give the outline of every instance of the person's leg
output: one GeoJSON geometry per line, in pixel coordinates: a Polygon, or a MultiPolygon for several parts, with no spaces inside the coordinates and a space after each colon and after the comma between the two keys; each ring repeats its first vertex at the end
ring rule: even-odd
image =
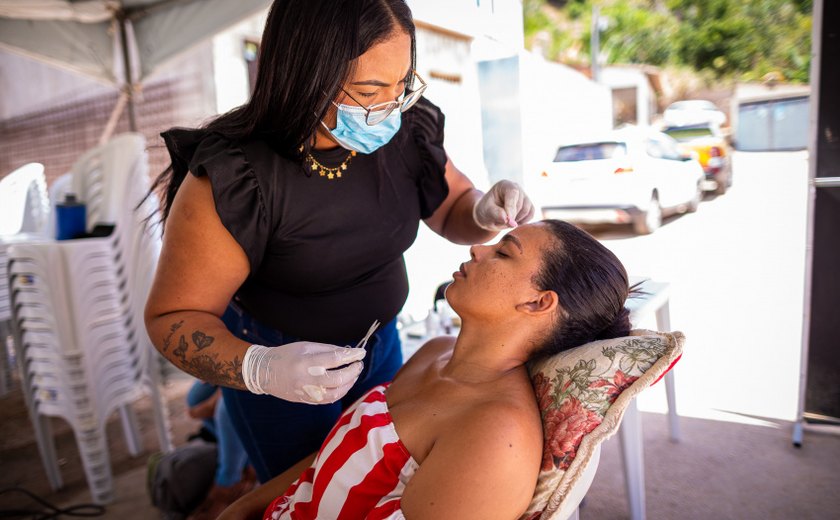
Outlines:
{"type": "MultiPolygon", "coordinates": [[[[187,405],[189,409],[194,409],[212,398],[218,388],[214,385],[205,382],[200,380],[196,380],[189,390],[186,397],[187,405]]],[[[211,414],[201,420],[203,425],[212,435],[218,437],[212,414],[211,414]]]]}
{"type": "Polygon", "coordinates": [[[242,472],[248,462],[247,454],[235,430],[228,414],[224,399],[219,399],[214,418],[218,443],[218,464],[215,481],[218,486],[231,486],[239,482],[242,478],[242,472]]]}
{"type": "Polygon", "coordinates": [[[223,399],[219,399],[215,409],[214,420],[217,434],[217,462],[214,483],[203,501],[190,516],[188,520],[209,520],[216,519],[221,512],[238,499],[253,489],[255,483],[253,478],[243,478],[243,471],[248,461],[246,453],[232,425],[223,399]]]}

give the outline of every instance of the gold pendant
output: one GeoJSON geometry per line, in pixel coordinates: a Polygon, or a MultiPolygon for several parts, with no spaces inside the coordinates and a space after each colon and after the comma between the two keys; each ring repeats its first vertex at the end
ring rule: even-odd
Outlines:
{"type": "Polygon", "coordinates": [[[310,154],[305,158],[311,163],[310,166],[311,171],[318,171],[320,177],[326,177],[330,180],[337,178],[342,178],[342,172],[347,170],[351,159],[356,156],[356,151],[351,151],[342,163],[338,166],[333,168],[324,166],[320,163],[310,154]]]}

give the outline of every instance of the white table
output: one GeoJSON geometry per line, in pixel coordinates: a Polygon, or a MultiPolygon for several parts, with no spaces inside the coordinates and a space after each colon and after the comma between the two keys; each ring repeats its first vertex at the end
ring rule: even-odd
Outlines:
{"type": "MultiPolygon", "coordinates": [[[[631,520],[644,520],[646,516],[642,424],[635,398],[625,410],[618,434],[620,441],[631,520]]],[[[639,288],[644,294],[627,300],[626,306],[630,311],[631,323],[635,329],[642,320],[652,313],[656,315],[656,326],[659,331],[671,331],[669,307],[670,293],[670,283],[630,277],[630,285],[640,282],[639,288]]],[[[402,329],[403,356],[406,360],[418,350],[427,339],[424,322],[418,322],[402,329]]],[[[664,377],[668,407],[668,414],[670,437],[672,441],[677,442],[680,436],[675,393],[673,368],[664,377]]],[[[456,329],[452,334],[458,334],[456,329]]]]}
{"type": "MultiPolygon", "coordinates": [[[[631,520],[644,520],[646,516],[642,425],[635,398],[626,409],[618,432],[620,441],[631,520]]],[[[670,284],[646,279],[631,279],[631,284],[641,282],[639,289],[645,293],[639,297],[629,299],[626,306],[630,311],[631,322],[635,329],[641,320],[653,312],[656,317],[656,325],[659,331],[667,332],[671,331],[669,307],[670,293],[670,284]]],[[[668,407],[669,428],[671,441],[677,442],[680,436],[675,393],[674,369],[670,369],[664,377],[668,407]]]]}

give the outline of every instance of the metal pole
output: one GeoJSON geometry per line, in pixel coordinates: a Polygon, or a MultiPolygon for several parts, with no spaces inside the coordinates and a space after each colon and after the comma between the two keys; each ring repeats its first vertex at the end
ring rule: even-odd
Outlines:
{"type": "Polygon", "coordinates": [[[795,447],[802,447],[805,416],[807,380],[808,355],[810,340],[810,322],[813,275],[813,261],[815,206],[817,169],[818,137],[819,130],[818,121],[820,100],[819,83],[821,63],[821,49],[823,4],[823,0],[816,0],[813,5],[813,13],[810,82],[812,88],[809,102],[810,106],[809,174],[805,255],[805,270],[801,353],[800,359],[798,407],[792,435],[792,442],[795,447]]]}
{"type": "Polygon", "coordinates": [[[120,34],[120,41],[124,65],[125,83],[125,91],[127,94],[127,110],[129,121],[129,129],[133,132],[137,131],[133,93],[133,84],[131,72],[131,65],[129,53],[128,40],[126,29],[126,16],[125,11],[119,11],[116,15],[119,22],[120,34]]]}
{"type": "Polygon", "coordinates": [[[597,6],[593,6],[592,10],[591,31],[591,38],[590,42],[591,52],[591,75],[594,82],[599,82],[600,76],[599,56],[600,52],[600,23],[599,19],[600,13],[600,8],[597,6]]]}

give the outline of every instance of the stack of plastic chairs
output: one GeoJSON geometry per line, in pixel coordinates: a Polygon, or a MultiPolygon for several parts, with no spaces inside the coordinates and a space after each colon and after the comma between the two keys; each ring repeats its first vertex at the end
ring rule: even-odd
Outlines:
{"type": "MultiPolygon", "coordinates": [[[[115,225],[109,236],[45,243],[15,244],[8,248],[9,281],[21,378],[46,473],[54,490],[62,486],[48,417],[62,417],[73,427],[93,500],[102,504],[113,500],[113,483],[105,431],[105,422],[114,411],[119,410],[129,452],[137,456],[141,450],[135,415],[130,405],[144,395],[151,394],[159,442],[164,452],[173,449],[165,404],[161,395],[156,351],[145,332],[142,314],[160,248],[159,227],[143,221],[157,209],[154,196],[143,202],[149,186],[145,140],[139,134],[124,134],[82,156],[73,167],[70,181],[64,185],[87,204],[88,229],[101,222],[115,225]]],[[[53,194],[57,200],[64,195],[57,190],[53,194]]]]}
{"type": "Polygon", "coordinates": [[[14,364],[9,361],[8,348],[12,335],[12,327],[8,288],[8,279],[6,265],[6,251],[9,243],[46,240],[45,229],[48,225],[50,208],[44,173],[44,166],[38,163],[29,163],[15,170],[0,180],[0,396],[6,395],[12,388],[12,369],[14,364]]]}
{"type": "Polygon", "coordinates": [[[24,233],[43,233],[49,216],[50,208],[43,165],[39,163],[29,163],[11,172],[0,180],[0,236],[14,235],[24,233]]]}

